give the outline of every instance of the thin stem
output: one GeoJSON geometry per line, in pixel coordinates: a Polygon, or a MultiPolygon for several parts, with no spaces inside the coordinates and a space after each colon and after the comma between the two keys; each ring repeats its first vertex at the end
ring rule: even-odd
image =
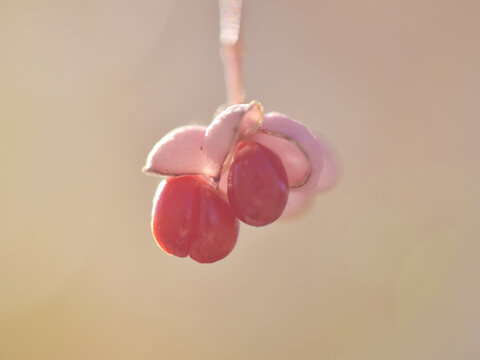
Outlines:
{"type": "Polygon", "coordinates": [[[242,57],[243,53],[243,47],[241,33],[241,26],[242,0],[219,0],[220,12],[220,40],[221,48],[220,50],[224,68],[225,83],[228,102],[230,105],[244,102],[245,98],[245,92],[243,82],[242,57]]]}

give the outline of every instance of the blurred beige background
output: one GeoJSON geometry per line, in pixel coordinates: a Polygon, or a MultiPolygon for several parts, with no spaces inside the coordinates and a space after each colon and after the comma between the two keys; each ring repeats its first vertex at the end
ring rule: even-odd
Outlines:
{"type": "Polygon", "coordinates": [[[223,75],[217,47],[217,2],[188,0],[168,1],[23,1],[2,1],[0,8],[0,359],[477,359],[480,355],[479,205],[480,99],[480,2],[465,0],[382,1],[326,0],[248,1],[246,12],[246,81],[248,98],[261,100],[265,108],[289,114],[329,138],[342,156],[343,180],[333,191],[317,197],[314,207],[305,217],[259,229],[242,226],[237,248],[224,261],[208,266],[164,255],[154,242],[149,229],[150,204],[159,179],[144,176],[140,171],[149,150],[166,131],[187,123],[208,123],[217,106],[224,101],[223,75]]]}

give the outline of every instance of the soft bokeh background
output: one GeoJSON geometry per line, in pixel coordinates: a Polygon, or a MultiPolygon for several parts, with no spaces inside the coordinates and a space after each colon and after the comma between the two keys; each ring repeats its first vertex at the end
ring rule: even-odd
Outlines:
{"type": "Polygon", "coordinates": [[[151,202],[158,180],[140,172],[149,149],[168,129],[188,123],[208,123],[216,107],[224,101],[223,75],[217,47],[217,5],[215,1],[178,0],[2,1],[0,7],[0,242],[0,359],[477,359],[480,355],[479,204],[480,100],[480,2],[467,0],[345,1],[276,0],[247,2],[246,16],[246,82],[249,99],[259,99],[267,111],[283,111],[328,137],[340,153],[343,165],[342,181],[333,191],[317,197],[314,207],[305,217],[258,229],[242,226],[238,246],[226,260],[207,266],[165,255],[152,240],[149,224],[151,202]]]}

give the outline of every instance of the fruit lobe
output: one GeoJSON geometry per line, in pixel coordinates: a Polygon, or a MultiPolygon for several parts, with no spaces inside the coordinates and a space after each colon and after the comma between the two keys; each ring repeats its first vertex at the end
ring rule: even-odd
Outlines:
{"type": "Polygon", "coordinates": [[[276,220],[282,213],[287,203],[289,191],[288,178],[281,159],[272,151],[266,147],[251,141],[242,141],[238,145],[229,171],[227,189],[228,200],[236,215],[240,220],[250,225],[257,226],[264,226],[276,220]]]}
{"type": "Polygon", "coordinates": [[[184,257],[188,255],[195,261],[203,263],[210,263],[220,260],[230,253],[235,245],[238,233],[238,220],[218,190],[201,176],[193,175],[173,177],[162,181],[154,201],[154,205],[152,217],[152,232],[159,246],[166,252],[175,256],[184,257]]]}

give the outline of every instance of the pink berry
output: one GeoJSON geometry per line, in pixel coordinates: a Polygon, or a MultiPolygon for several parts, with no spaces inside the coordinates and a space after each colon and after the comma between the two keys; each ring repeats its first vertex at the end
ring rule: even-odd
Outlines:
{"type": "Polygon", "coordinates": [[[237,217],[242,221],[250,225],[257,226],[262,226],[273,222],[281,215],[286,205],[288,199],[289,189],[287,174],[279,156],[266,147],[255,142],[250,141],[248,142],[242,141],[237,146],[230,169],[228,177],[227,193],[229,202],[237,217]]]}
{"type": "Polygon", "coordinates": [[[238,220],[228,204],[219,191],[202,176],[192,175],[173,177],[164,180],[162,184],[154,204],[152,223],[152,232],[159,246],[167,253],[181,257],[189,255],[194,260],[201,263],[211,263],[222,259],[230,253],[235,245],[239,229],[238,220]]]}

